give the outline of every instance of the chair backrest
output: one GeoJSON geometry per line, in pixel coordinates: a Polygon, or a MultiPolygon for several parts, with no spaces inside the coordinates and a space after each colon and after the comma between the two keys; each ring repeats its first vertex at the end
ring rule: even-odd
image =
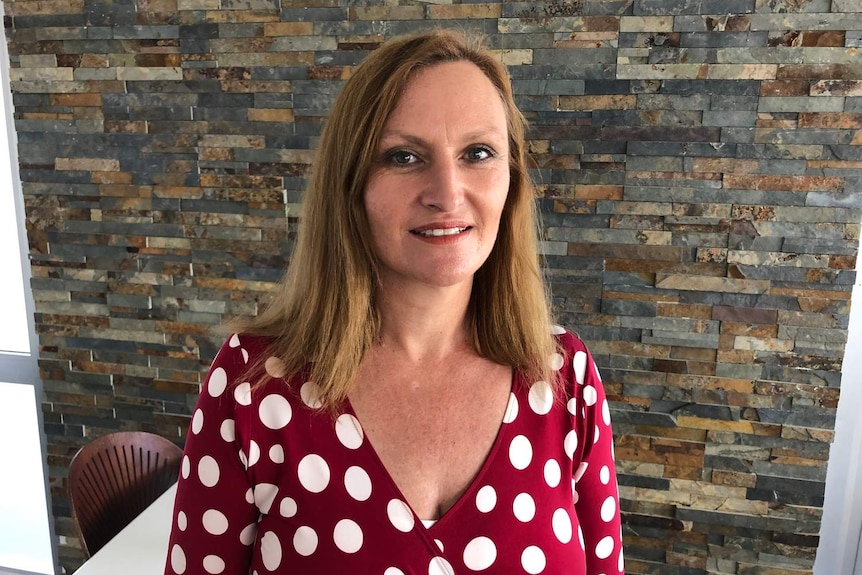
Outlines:
{"type": "Polygon", "coordinates": [[[176,481],[182,450],[167,439],[151,433],[130,431],[112,433],[95,439],[81,448],[71,461],[68,480],[68,491],[73,521],[86,556],[92,556],[176,481]]]}

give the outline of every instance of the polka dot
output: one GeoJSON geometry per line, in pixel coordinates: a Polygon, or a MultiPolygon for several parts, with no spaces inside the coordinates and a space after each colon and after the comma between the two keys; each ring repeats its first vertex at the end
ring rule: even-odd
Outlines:
{"type": "Polygon", "coordinates": [[[254,504],[254,493],[252,488],[248,488],[245,494],[245,498],[246,502],[250,504],[254,504]]]}
{"type": "Polygon", "coordinates": [[[181,575],[186,571],[186,559],[185,554],[180,545],[174,544],[171,550],[170,558],[171,566],[174,572],[181,575]]]}
{"type": "Polygon", "coordinates": [[[300,389],[300,396],[304,404],[312,409],[316,409],[322,407],[322,402],[320,399],[320,393],[319,386],[312,382],[305,382],[300,389]]]}
{"type": "Polygon", "coordinates": [[[580,525],[578,525],[578,537],[580,546],[582,550],[585,550],[585,542],[583,533],[582,529],[580,525]]]}
{"type": "Polygon", "coordinates": [[[259,416],[262,423],[270,429],[276,430],[281,429],[287,425],[291,419],[292,415],[292,409],[288,401],[284,396],[277,394],[271,394],[262,399],[259,406],[259,416]]]}
{"type": "Polygon", "coordinates": [[[600,436],[600,429],[598,425],[596,425],[594,429],[594,431],[593,444],[597,444],[599,440],[600,436]]]}
{"type": "Polygon", "coordinates": [[[514,393],[510,393],[510,394],[506,409],[504,414],[503,423],[512,423],[516,418],[518,414],[519,408],[517,399],[514,393]]]}
{"type": "Polygon", "coordinates": [[[554,335],[562,335],[566,333],[566,329],[561,326],[552,323],[551,328],[551,333],[554,335]]]}
{"type": "Polygon", "coordinates": [[[278,491],[278,486],[268,483],[260,483],[254,486],[254,498],[255,504],[262,514],[268,514],[278,491]]]}
{"type": "Polygon", "coordinates": [[[255,522],[246,526],[240,533],[239,537],[242,544],[247,546],[252,544],[255,539],[257,531],[257,523],[255,522]]]}
{"type": "Polygon", "coordinates": [[[552,525],[554,533],[559,541],[564,544],[567,544],[571,540],[573,532],[573,527],[571,519],[565,509],[559,508],[554,513],[552,517],[552,525]]]}
{"type": "Polygon", "coordinates": [[[301,526],[296,531],[293,538],[293,544],[296,551],[299,555],[307,557],[314,553],[318,545],[318,537],[316,532],[311,527],[305,526],[301,526]]]}
{"type": "Polygon", "coordinates": [[[479,489],[476,495],[476,506],[479,511],[483,513],[487,513],[491,511],[495,508],[497,500],[497,495],[495,490],[491,485],[486,485],[479,489]]]}
{"type": "Polygon", "coordinates": [[[181,467],[181,474],[184,480],[189,477],[191,468],[190,461],[188,455],[184,455],[182,460],[181,467]]]}
{"type": "Polygon", "coordinates": [[[349,519],[342,519],[336,524],[333,535],[335,545],[342,551],[346,553],[355,553],[362,547],[363,539],[363,534],[361,529],[357,523],[349,519]]]}
{"type": "Polygon", "coordinates": [[[434,539],[434,541],[438,548],[441,552],[444,552],[444,545],[442,541],[438,539],[434,539]]]}
{"type": "Polygon", "coordinates": [[[390,567],[385,570],[383,575],[405,575],[403,571],[395,567],[390,567]]]}
{"type": "Polygon", "coordinates": [[[297,502],[293,498],[289,497],[284,497],[280,503],[279,508],[279,512],[283,517],[288,518],[295,516],[297,511],[297,502]]]}
{"type": "Polygon", "coordinates": [[[622,549],[621,549],[618,556],[618,569],[620,572],[624,572],[624,553],[622,549]]]}
{"type": "Polygon", "coordinates": [[[578,351],[574,354],[573,361],[573,367],[577,383],[583,385],[585,380],[587,361],[587,354],[583,351],[578,351]]]}
{"type": "Polygon", "coordinates": [[[577,449],[578,443],[578,438],[576,430],[572,429],[567,434],[564,440],[564,448],[565,452],[569,459],[573,459],[575,450],[577,449]]]}
{"type": "Polygon", "coordinates": [[[235,442],[235,421],[232,419],[225,419],[220,426],[220,435],[225,442],[235,442]]]}
{"type": "Polygon", "coordinates": [[[177,516],[177,526],[181,531],[185,531],[187,527],[188,523],[186,514],[182,511],[180,511],[177,516]]]}
{"type": "Polygon", "coordinates": [[[549,365],[552,370],[557,371],[561,369],[564,364],[564,358],[561,354],[557,353],[553,353],[549,359],[549,365]]]}
{"type": "Polygon", "coordinates": [[[361,446],[363,439],[363,432],[361,427],[357,418],[350,414],[342,414],[337,418],[335,426],[336,434],[341,444],[350,449],[356,449],[361,446]]]}
{"type": "Polygon", "coordinates": [[[610,480],[610,471],[608,466],[603,466],[600,471],[599,477],[602,484],[607,485],[610,480]]]}
{"type": "Polygon", "coordinates": [[[454,575],[454,571],[450,563],[442,557],[433,557],[429,565],[428,575],[454,575]]]}
{"type": "Polygon", "coordinates": [[[213,575],[217,575],[223,572],[225,568],[225,562],[219,557],[215,555],[207,555],[203,560],[203,566],[207,573],[209,573],[213,575]]]}
{"type": "Polygon", "coordinates": [[[586,405],[592,407],[597,401],[597,393],[595,387],[589,385],[584,387],[583,392],[583,398],[586,405]]]}
{"type": "Polygon", "coordinates": [[[247,461],[247,467],[251,467],[259,461],[260,457],[260,447],[256,442],[252,440],[249,445],[249,453],[247,461]]]}
{"type": "Polygon", "coordinates": [[[286,367],[283,361],[276,357],[272,356],[267,358],[264,364],[264,367],[267,374],[274,378],[283,378],[286,374],[286,367]]]}
{"type": "Polygon", "coordinates": [[[546,559],[542,550],[536,546],[529,546],[522,552],[521,559],[521,563],[524,570],[531,575],[535,575],[540,573],[545,569],[546,563],[546,559]]]}
{"type": "Polygon", "coordinates": [[[243,348],[241,351],[243,358],[243,362],[247,364],[249,359],[249,354],[247,350],[243,348]]]}
{"type": "Polygon", "coordinates": [[[605,499],[602,505],[601,510],[601,517],[603,521],[607,523],[611,522],[614,518],[616,514],[616,508],[617,506],[614,497],[610,496],[605,499]]]}
{"type": "Polygon", "coordinates": [[[529,465],[532,458],[532,446],[527,437],[523,435],[518,435],[511,441],[509,448],[509,456],[511,464],[518,470],[525,470],[529,465]]]}
{"type": "Polygon", "coordinates": [[[234,389],[234,398],[238,405],[247,406],[251,404],[251,393],[250,384],[247,382],[243,382],[234,389]]]}
{"type": "Polygon", "coordinates": [[[329,483],[330,477],[330,470],[326,462],[321,456],[314,454],[309,454],[302,458],[298,466],[298,474],[299,480],[303,487],[310,492],[314,493],[318,493],[324,490],[329,483]]]}
{"type": "Polygon", "coordinates": [[[614,540],[612,536],[607,536],[600,540],[596,547],[595,552],[597,558],[601,559],[605,559],[609,557],[613,551],[614,547],[614,540]]]}
{"type": "Polygon", "coordinates": [[[240,345],[240,341],[238,335],[239,334],[233,334],[229,340],[229,345],[231,348],[235,348],[239,346],[240,345]]]}
{"type": "Polygon", "coordinates": [[[226,532],[228,528],[228,518],[221,512],[214,509],[209,509],[203,513],[202,522],[205,530],[212,535],[220,535],[226,532]]]}
{"type": "Polygon", "coordinates": [[[207,385],[207,390],[210,396],[215,397],[220,397],[225,390],[227,385],[227,375],[225,369],[218,367],[211,372],[207,385]]]}
{"type": "Polygon", "coordinates": [[[265,568],[269,571],[274,571],[280,566],[282,559],[283,551],[279,540],[275,533],[268,531],[262,536],[260,544],[260,551],[262,560],[265,568]]]}
{"type": "Polygon", "coordinates": [[[536,507],[533,499],[528,493],[521,493],[516,496],[513,502],[513,513],[518,520],[525,523],[530,521],[535,517],[536,507]]]}
{"type": "Polygon", "coordinates": [[[387,506],[387,514],[390,521],[395,528],[402,532],[408,532],[413,529],[415,521],[412,511],[406,503],[398,499],[391,499],[387,506]]]}
{"type": "Polygon", "coordinates": [[[609,406],[608,402],[605,398],[602,405],[602,419],[606,426],[611,424],[611,418],[609,406]]]}
{"type": "Polygon", "coordinates": [[[283,463],[285,458],[284,451],[283,447],[279,444],[275,444],[270,447],[268,454],[270,459],[273,463],[279,464],[283,463]]]}
{"type": "Polygon", "coordinates": [[[490,567],[496,559],[497,555],[497,550],[495,545],[492,540],[487,537],[482,536],[472,539],[466,546],[463,553],[464,563],[469,570],[476,571],[481,571],[490,567]]]}
{"type": "Polygon", "coordinates": [[[246,469],[247,469],[248,465],[248,460],[243,450],[241,448],[238,453],[238,456],[241,462],[246,469]]]}
{"type": "Polygon", "coordinates": [[[199,434],[202,429],[204,420],[204,415],[202,409],[197,409],[194,414],[192,420],[191,425],[191,429],[192,433],[196,435],[199,434]]]}
{"type": "Polygon", "coordinates": [[[545,464],[543,472],[546,483],[549,487],[554,488],[558,486],[561,480],[562,473],[559,463],[554,459],[549,459],[545,464]]]}
{"type": "Polygon", "coordinates": [[[578,467],[573,476],[573,480],[576,482],[582,478],[586,471],[588,467],[588,462],[581,462],[578,467]]]}
{"type": "Polygon", "coordinates": [[[372,489],[371,481],[367,472],[362,468],[358,466],[352,466],[345,471],[344,482],[346,490],[351,497],[358,501],[365,501],[370,497],[372,489]]]}
{"type": "Polygon", "coordinates": [[[577,414],[577,402],[576,398],[570,398],[567,402],[567,410],[571,415],[576,416],[577,414]]]}
{"type": "Polygon", "coordinates": [[[549,384],[543,381],[540,381],[533,384],[530,389],[528,396],[528,401],[531,408],[537,415],[545,415],[550,411],[554,401],[553,392],[549,384]]]}
{"type": "Polygon", "coordinates": [[[198,475],[202,484],[208,487],[213,487],[218,483],[220,472],[217,462],[212,456],[203,456],[198,464],[198,475]]]}

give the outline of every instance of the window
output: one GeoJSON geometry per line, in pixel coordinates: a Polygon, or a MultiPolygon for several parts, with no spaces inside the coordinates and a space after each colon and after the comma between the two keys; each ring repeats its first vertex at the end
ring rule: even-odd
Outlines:
{"type": "Polygon", "coordinates": [[[0,570],[6,568],[24,572],[48,574],[55,573],[50,520],[48,512],[41,419],[39,408],[41,385],[38,375],[36,338],[32,318],[33,307],[29,289],[29,266],[25,266],[27,241],[24,226],[23,203],[17,171],[17,160],[8,77],[8,59],[6,43],[0,44],[1,79],[0,92],[0,271],[0,406],[0,450],[6,463],[5,472],[0,474],[0,570]]]}

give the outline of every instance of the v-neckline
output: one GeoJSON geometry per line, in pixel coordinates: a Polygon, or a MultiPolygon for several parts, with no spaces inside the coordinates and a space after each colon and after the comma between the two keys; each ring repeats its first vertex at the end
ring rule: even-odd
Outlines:
{"type": "MultiPolygon", "coordinates": [[[[415,525],[421,527],[420,531],[430,538],[432,531],[436,532],[441,530],[462,507],[475,497],[475,493],[482,483],[482,479],[496,459],[496,455],[503,446],[505,431],[510,427],[508,419],[512,401],[518,401],[516,390],[522,387],[521,375],[518,369],[513,368],[505,407],[499,423],[495,437],[488,452],[478,470],[465,489],[448,510],[447,510],[429,526],[425,526],[425,521],[416,512],[414,508],[383,462],[367,433],[349,398],[345,400],[345,411],[355,418],[363,432],[364,439],[363,446],[368,452],[395,496],[408,506],[413,516],[415,525]]],[[[437,545],[429,538],[429,543],[437,550],[437,545]]]]}

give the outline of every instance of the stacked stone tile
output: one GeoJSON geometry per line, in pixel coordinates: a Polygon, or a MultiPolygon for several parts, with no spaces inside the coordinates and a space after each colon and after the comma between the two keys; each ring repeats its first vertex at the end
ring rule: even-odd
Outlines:
{"type": "Polygon", "coordinates": [[[530,144],[544,221],[543,253],[559,318],[588,342],[600,364],[613,404],[629,573],[810,574],[817,542],[862,215],[862,7],[857,0],[571,0],[493,3],[272,0],[6,0],[4,8],[36,305],[52,493],[62,565],[68,572],[82,561],[68,516],[64,482],[70,457],[90,437],[118,429],[149,429],[181,442],[195,394],[221,337],[211,330],[232,317],[254,314],[287,263],[316,139],[335,95],[354,65],[389,36],[439,25],[483,32],[511,71],[520,106],[531,121],[530,144]]]}

